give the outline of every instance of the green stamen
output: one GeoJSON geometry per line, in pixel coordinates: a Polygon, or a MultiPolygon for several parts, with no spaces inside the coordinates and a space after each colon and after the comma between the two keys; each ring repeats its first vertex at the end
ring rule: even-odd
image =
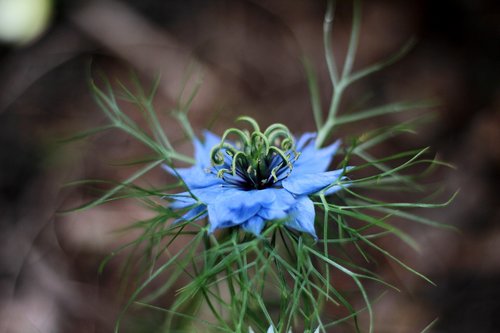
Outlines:
{"type": "Polygon", "coordinates": [[[299,155],[295,150],[295,141],[289,130],[285,125],[278,123],[270,125],[263,133],[258,124],[253,118],[247,117],[240,117],[237,121],[244,121],[250,124],[254,128],[252,132],[235,128],[231,128],[225,131],[220,143],[213,148],[211,152],[211,158],[213,166],[225,166],[217,171],[217,177],[224,178],[225,173],[230,173],[234,176],[238,176],[238,180],[228,180],[228,182],[250,189],[261,189],[269,187],[280,180],[289,175],[293,167],[293,162],[295,162],[299,155]],[[235,135],[239,141],[232,144],[227,143],[226,140],[229,135],[235,135]],[[231,160],[230,165],[226,162],[224,154],[230,157],[231,160]],[[284,168],[288,168],[289,170],[284,177],[284,168]],[[278,157],[282,161],[276,160],[278,157]]]}
{"type": "Polygon", "coordinates": [[[210,157],[213,165],[223,165],[225,159],[223,153],[221,152],[224,148],[225,149],[229,156],[233,156],[239,151],[232,146],[232,145],[225,143],[222,140],[220,144],[213,147],[210,153],[210,157]]]}

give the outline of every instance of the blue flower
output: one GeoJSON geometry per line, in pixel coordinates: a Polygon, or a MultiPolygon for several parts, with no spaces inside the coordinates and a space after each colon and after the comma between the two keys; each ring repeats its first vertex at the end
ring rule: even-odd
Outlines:
{"type": "Polygon", "coordinates": [[[189,191],[169,196],[173,201],[170,208],[187,210],[180,220],[194,220],[208,215],[210,234],[218,229],[238,226],[258,236],[268,221],[283,220],[285,225],[300,232],[308,233],[317,239],[314,226],[315,214],[314,205],[309,196],[323,190],[328,195],[340,190],[345,184],[344,169],[326,171],[340,145],[340,140],[322,149],[315,148],[316,133],[306,133],[296,140],[290,135],[288,129],[282,124],[272,125],[262,133],[255,122],[245,118],[256,128],[253,133],[232,129],[227,131],[222,138],[206,130],[204,142],[194,139],[195,163],[192,167],[174,169],[168,166],[163,167],[170,173],[183,180],[189,191]],[[240,142],[230,142],[225,138],[229,135],[239,136],[240,142]]]}

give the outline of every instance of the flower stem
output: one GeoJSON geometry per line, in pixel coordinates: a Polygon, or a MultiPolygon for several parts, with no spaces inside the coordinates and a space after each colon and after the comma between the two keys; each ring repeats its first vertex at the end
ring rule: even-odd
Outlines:
{"type": "Polygon", "coordinates": [[[353,19],[351,33],[348,50],[341,75],[339,78],[337,67],[332,48],[331,41],[332,25],[334,17],[335,0],[328,0],[323,27],[324,38],[323,39],[325,51],[325,56],[329,74],[332,85],[332,97],[326,121],[318,130],[318,136],[316,142],[316,147],[319,148],[324,145],[329,136],[332,132],[336,123],[336,115],[340,106],[343,93],[345,89],[350,84],[350,75],[354,61],[358,44],[361,22],[361,0],[354,0],[353,7],[353,19]]]}
{"type": "Polygon", "coordinates": [[[331,102],[329,110],[327,119],[323,126],[319,129],[317,138],[316,143],[316,147],[319,148],[324,145],[325,141],[327,140],[329,135],[331,134],[333,129],[336,124],[336,115],[339,108],[343,93],[345,85],[344,86],[344,81],[341,81],[337,87],[333,89],[331,102]]]}

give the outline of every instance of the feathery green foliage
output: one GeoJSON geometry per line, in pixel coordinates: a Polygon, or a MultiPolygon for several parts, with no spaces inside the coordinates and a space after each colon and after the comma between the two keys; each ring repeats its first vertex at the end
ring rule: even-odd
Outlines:
{"type": "MultiPolygon", "coordinates": [[[[332,197],[325,196],[325,189],[313,197],[317,213],[316,224],[319,241],[283,227],[283,222],[272,223],[258,238],[232,227],[209,235],[207,223],[171,222],[181,216],[167,206],[173,191],[187,187],[179,180],[160,188],[143,188],[135,182],[163,163],[173,167],[176,162],[194,163],[192,158],[178,152],[163,128],[152,103],[161,79],[156,79],[150,91],[145,91],[137,79],[133,79],[133,89],[118,81],[119,95],[115,93],[111,83],[102,77],[102,84],[91,83],[96,101],[110,120],[110,124],[73,137],[77,139],[111,129],[123,131],[148,148],[151,155],[146,159],[133,164],[138,170],[120,184],[111,184],[110,189],[93,200],[70,211],[87,209],[119,199],[135,199],[155,213],[154,217],[133,224],[125,230],[140,230],[140,236],[116,250],[104,260],[100,272],[111,259],[123,254],[128,257],[122,274],[135,277],[126,283],[135,287],[117,320],[115,332],[120,331],[123,320],[131,308],[142,308],[163,313],[166,318],[162,328],[163,332],[191,332],[203,329],[215,332],[247,332],[249,327],[264,333],[270,325],[278,332],[297,330],[326,332],[330,327],[351,322],[355,331],[374,331],[372,303],[366,284],[371,281],[398,290],[365,267],[373,263],[373,253],[379,253],[430,283],[429,279],[409,266],[377,244],[379,238],[393,235],[417,251],[419,246],[412,237],[391,222],[395,218],[437,227],[449,227],[419,215],[413,210],[446,206],[450,201],[437,204],[426,199],[425,186],[419,183],[423,174],[437,166],[446,164],[428,157],[428,148],[407,151],[384,157],[374,157],[370,150],[388,139],[411,132],[420,118],[364,133],[342,152],[338,168],[356,165],[345,172],[351,180],[350,185],[332,197]],[[389,191],[404,191],[420,193],[424,198],[413,202],[384,202],[375,196],[389,191]],[[133,104],[149,126],[144,129],[122,109],[121,103],[133,104]],[[360,293],[365,305],[357,309],[352,300],[355,293],[360,293]],[[367,327],[362,327],[357,318],[362,311],[369,316],[367,327]],[[333,316],[324,310],[333,308],[345,308],[346,313],[333,316]],[[351,284],[345,289],[337,286],[336,281],[346,278],[351,284]],[[168,294],[173,299],[168,306],[161,305],[168,294]]],[[[353,71],[361,26],[361,0],[353,0],[353,24],[346,58],[340,72],[330,43],[335,6],[335,1],[328,1],[324,24],[325,57],[332,86],[330,105],[323,111],[316,74],[311,63],[304,61],[312,102],[312,112],[318,132],[317,146],[324,146],[339,126],[391,113],[433,107],[434,102],[398,102],[365,110],[339,115],[343,95],[351,84],[395,62],[408,52],[414,42],[410,41],[389,59],[360,70],[353,71]]],[[[189,121],[188,110],[200,85],[198,83],[186,100],[182,101],[183,89],[177,105],[171,116],[178,121],[189,139],[197,136],[189,121]]],[[[73,184],[89,186],[101,181],[86,181],[73,184]]]]}

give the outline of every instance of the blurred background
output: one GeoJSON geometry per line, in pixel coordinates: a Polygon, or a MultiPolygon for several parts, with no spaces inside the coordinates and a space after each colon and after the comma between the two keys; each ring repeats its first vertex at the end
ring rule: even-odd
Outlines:
{"type": "MultiPolygon", "coordinates": [[[[296,133],[315,130],[302,60],[305,55],[316,68],[325,106],[329,99],[330,86],[323,54],[322,29],[325,1],[195,0],[173,1],[149,0],[0,0],[0,331],[8,333],[111,332],[123,299],[119,298],[120,262],[112,262],[101,276],[96,272],[101,261],[108,253],[134,236],[112,231],[151,214],[145,209],[126,202],[109,204],[86,212],[60,216],[54,212],[80,204],[88,197],[81,191],[62,189],[63,183],[79,179],[123,180],[131,171],[111,164],[145,153],[140,145],[115,130],[71,145],[59,141],[78,132],[106,124],[106,118],[92,100],[88,79],[100,72],[111,78],[127,78],[132,69],[147,86],[159,72],[161,80],[156,109],[166,114],[176,106],[183,79],[190,71],[203,82],[189,114],[196,132],[208,127],[219,133],[239,115],[249,114],[262,123],[284,122],[296,133]]],[[[437,283],[436,288],[410,274],[398,271],[390,261],[382,261],[373,269],[401,287],[401,293],[389,292],[375,304],[376,332],[419,332],[438,317],[430,332],[500,332],[500,203],[497,184],[500,177],[500,14],[498,0],[410,0],[404,1],[372,0],[364,2],[360,45],[355,69],[388,57],[413,36],[419,43],[402,61],[352,87],[341,110],[367,99],[375,106],[389,101],[437,98],[441,101],[436,120],[420,129],[418,136],[407,136],[386,142],[377,152],[378,157],[420,146],[432,146],[439,158],[457,165],[457,170],[442,170],[436,179],[442,179],[444,187],[462,191],[448,208],[423,212],[425,216],[459,227],[460,233],[412,225],[405,227],[423,247],[419,254],[392,238],[383,241],[383,246],[437,283]]],[[[351,2],[340,0],[334,25],[334,47],[338,60],[345,55],[351,21],[351,2]]],[[[123,332],[154,332],[161,320],[148,313],[133,313],[123,332]]],[[[360,135],[367,126],[381,126],[402,121],[401,115],[392,115],[343,129],[338,136],[360,135]]],[[[187,154],[191,149],[174,121],[165,117],[165,131],[187,154]]],[[[150,182],[165,182],[167,177],[159,171],[151,176],[150,182]]],[[[347,326],[331,332],[353,332],[347,326]]]]}

